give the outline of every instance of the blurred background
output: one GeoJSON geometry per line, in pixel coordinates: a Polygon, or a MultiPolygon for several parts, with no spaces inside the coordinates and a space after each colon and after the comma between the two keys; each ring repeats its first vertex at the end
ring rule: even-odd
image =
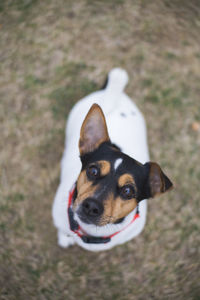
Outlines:
{"type": "Polygon", "coordinates": [[[199,196],[200,168],[199,164],[200,152],[200,0],[83,0],[79,1],[65,0],[12,0],[1,0],[0,5],[0,295],[0,299],[69,299],[114,299],[118,300],[175,299],[200,299],[200,243],[199,233],[200,221],[199,196]],[[57,246],[56,230],[53,226],[51,215],[52,202],[59,182],[60,162],[64,145],[64,130],[66,118],[73,104],[82,97],[102,86],[108,71],[114,67],[126,68],[130,78],[126,91],[134,100],[146,118],[151,159],[158,162],[175,184],[175,189],[161,198],[149,200],[147,224],[141,235],[128,243],[98,254],[85,251],[77,246],[64,250],[57,246]]]}

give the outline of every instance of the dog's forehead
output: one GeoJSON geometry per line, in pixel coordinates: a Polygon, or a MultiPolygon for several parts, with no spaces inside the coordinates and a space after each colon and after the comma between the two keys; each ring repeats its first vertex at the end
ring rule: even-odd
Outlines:
{"type": "Polygon", "coordinates": [[[115,165],[116,167],[122,162],[123,158],[123,153],[117,148],[111,144],[103,143],[105,144],[101,145],[98,149],[93,152],[87,154],[81,157],[83,168],[88,166],[87,165],[95,162],[102,161],[102,160],[107,161],[113,166],[115,165]]]}
{"type": "Polygon", "coordinates": [[[134,177],[142,174],[143,172],[143,165],[139,163],[139,162],[120,151],[120,149],[115,147],[111,144],[105,143],[95,151],[86,155],[83,157],[81,157],[82,162],[83,166],[83,169],[87,167],[89,165],[96,162],[101,161],[107,161],[112,167],[112,172],[119,176],[124,173],[129,173],[135,175],[134,177]]]}

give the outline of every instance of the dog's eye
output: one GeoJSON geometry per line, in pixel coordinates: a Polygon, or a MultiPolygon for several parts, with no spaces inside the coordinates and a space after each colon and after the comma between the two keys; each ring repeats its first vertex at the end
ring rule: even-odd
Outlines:
{"type": "Polygon", "coordinates": [[[98,167],[96,166],[90,166],[87,170],[86,172],[89,179],[92,180],[97,179],[100,175],[100,171],[98,167]]]}
{"type": "Polygon", "coordinates": [[[132,185],[126,185],[122,187],[120,191],[121,196],[125,199],[130,199],[134,197],[135,193],[135,191],[132,185]]]}

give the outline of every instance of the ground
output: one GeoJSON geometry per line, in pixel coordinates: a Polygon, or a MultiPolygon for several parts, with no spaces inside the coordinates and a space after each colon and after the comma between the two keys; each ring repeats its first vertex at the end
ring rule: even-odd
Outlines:
{"type": "Polygon", "coordinates": [[[134,300],[159,299],[200,299],[200,263],[199,246],[200,214],[199,205],[200,191],[199,187],[200,175],[199,159],[200,141],[200,106],[199,102],[200,88],[200,0],[162,0],[87,0],[73,1],[1,0],[0,8],[0,146],[0,298],[5,300],[28,299],[81,299],[85,300],[96,299],[134,300]],[[59,182],[60,162],[64,145],[64,128],[66,118],[73,104],[83,96],[101,87],[109,70],[117,66],[125,68],[129,74],[130,80],[126,92],[134,99],[146,118],[151,160],[158,162],[175,184],[174,190],[160,198],[149,200],[147,224],[142,234],[137,238],[110,251],[97,254],[85,251],[77,246],[64,250],[58,247],[56,241],[56,231],[53,226],[51,214],[51,205],[59,182]]]}

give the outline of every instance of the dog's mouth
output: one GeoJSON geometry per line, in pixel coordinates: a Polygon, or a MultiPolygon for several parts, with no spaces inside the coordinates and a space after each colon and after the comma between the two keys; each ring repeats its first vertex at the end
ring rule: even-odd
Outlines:
{"type": "Polygon", "coordinates": [[[82,212],[81,208],[80,208],[76,210],[75,214],[77,219],[78,219],[82,222],[86,224],[88,224],[102,227],[111,224],[117,224],[121,223],[124,219],[124,216],[123,218],[115,219],[111,216],[106,216],[102,215],[97,217],[93,217],[87,216],[84,214],[82,212]]]}
{"type": "Polygon", "coordinates": [[[76,211],[74,217],[75,215],[75,219],[78,223],[80,221],[85,224],[99,226],[97,227],[102,227],[106,226],[110,224],[119,224],[123,222],[125,218],[126,217],[118,218],[120,219],[115,219],[111,216],[104,216],[98,217],[94,219],[94,218],[91,219],[83,214],[79,211],[76,211]]]}

